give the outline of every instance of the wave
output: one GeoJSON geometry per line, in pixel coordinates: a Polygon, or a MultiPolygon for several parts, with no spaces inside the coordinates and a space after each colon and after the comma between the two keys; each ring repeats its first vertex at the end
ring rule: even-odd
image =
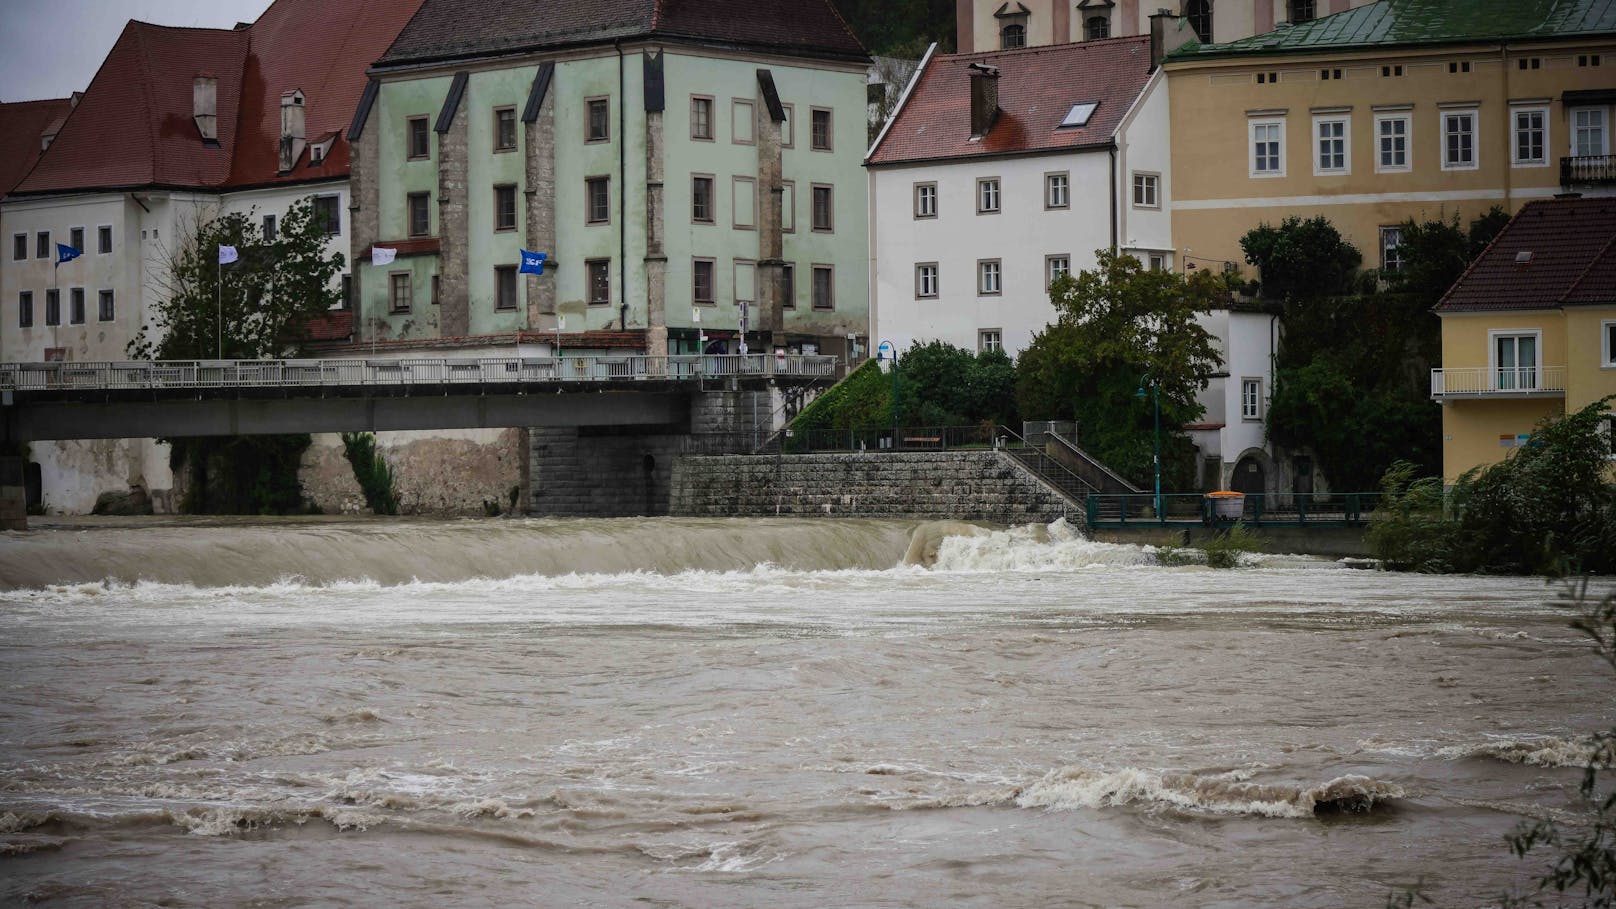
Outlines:
{"type": "Polygon", "coordinates": [[[1598,743],[1593,738],[1570,739],[1547,736],[1527,736],[1518,738],[1500,738],[1479,743],[1444,747],[1435,752],[1438,756],[1449,760],[1488,759],[1547,768],[1572,767],[1585,767],[1599,757],[1598,743]]]}
{"type": "Polygon", "coordinates": [[[1015,571],[1070,570],[1094,567],[1143,566],[1153,564],[1154,559],[1146,548],[1134,545],[1101,543],[1087,539],[1078,527],[1061,518],[1049,525],[1031,524],[1000,530],[953,522],[933,522],[916,527],[905,558],[909,563],[926,565],[938,571],[1015,571]]]}
{"type": "Polygon", "coordinates": [[[1190,773],[1163,773],[1132,768],[1106,772],[1074,767],[1053,770],[1042,779],[1022,789],[1013,800],[1018,807],[1057,810],[1088,809],[1134,805],[1155,806],[1198,814],[1301,818],[1324,814],[1371,811],[1391,799],[1403,798],[1404,790],[1397,784],[1351,773],[1312,787],[1251,783],[1240,772],[1202,776],[1190,773]]]}

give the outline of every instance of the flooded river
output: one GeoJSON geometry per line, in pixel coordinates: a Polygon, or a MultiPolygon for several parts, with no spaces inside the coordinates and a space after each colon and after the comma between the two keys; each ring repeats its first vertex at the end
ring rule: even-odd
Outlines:
{"type": "Polygon", "coordinates": [[[1511,857],[1502,839],[1522,819],[1573,812],[1585,735],[1616,720],[1612,684],[1541,580],[1414,576],[1347,570],[1330,561],[1266,556],[1239,572],[1156,567],[1149,549],[1090,543],[1063,525],[970,535],[965,527],[864,521],[664,520],[87,524],[0,537],[0,902],[69,906],[1019,906],[1382,907],[1389,892],[1422,879],[1438,905],[1482,906],[1542,869],[1511,857]]]}

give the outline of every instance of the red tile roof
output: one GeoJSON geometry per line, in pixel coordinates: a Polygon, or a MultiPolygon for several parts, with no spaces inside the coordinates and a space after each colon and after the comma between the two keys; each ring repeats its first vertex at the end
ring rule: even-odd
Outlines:
{"type": "Polygon", "coordinates": [[[868,162],[873,165],[1103,146],[1110,143],[1119,123],[1146,86],[1152,74],[1149,36],[1139,36],[985,53],[937,56],[930,61],[868,162]],[[999,68],[998,100],[1000,112],[987,134],[978,141],[971,141],[971,93],[968,66],[976,62],[999,68]],[[1099,102],[1086,127],[1057,128],[1074,105],[1081,102],[1099,102]]]}
{"type": "Polygon", "coordinates": [[[60,123],[72,109],[72,99],[63,98],[0,104],[0,198],[15,187],[40,158],[42,138],[52,132],[52,127],[60,123]]]}
{"type": "Polygon", "coordinates": [[[304,334],[307,341],[315,343],[326,342],[346,342],[352,339],[353,333],[354,313],[352,309],[330,310],[320,317],[312,320],[306,325],[304,334]]]}
{"type": "Polygon", "coordinates": [[[421,0],[276,0],[252,26],[230,30],[177,28],[130,21],[49,150],[17,188],[18,194],[157,187],[216,189],[346,177],[349,148],[339,135],[322,165],[309,168],[307,152],[288,175],[277,174],[281,92],[301,89],[306,96],[305,134],[311,141],[342,129],[351,118],[367,80],[366,71],[420,6],[421,0]],[[204,146],[193,120],[193,79],[201,73],[217,77],[218,147],[204,146]]]}
{"type": "Polygon", "coordinates": [[[1616,304],[1616,198],[1540,199],[1525,205],[1445,295],[1436,308],[1438,312],[1556,309],[1567,305],[1616,304]]]}

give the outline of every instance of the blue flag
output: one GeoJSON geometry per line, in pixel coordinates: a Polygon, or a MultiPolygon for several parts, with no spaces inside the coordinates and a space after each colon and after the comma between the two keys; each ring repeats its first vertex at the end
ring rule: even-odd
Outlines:
{"type": "Polygon", "coordinates": [[[544,267],[547,260],[547,253],[530,251],[523,249],[521,253],[521,262],[518,273],[528,273],[538,275],[544,274],[544,267]]]}
{"type": "Polygon", "coordinates": [[[75,259],[82,255],[82,251],[66,244],[56,243],[57,256],[56,265],[75,259]]]}

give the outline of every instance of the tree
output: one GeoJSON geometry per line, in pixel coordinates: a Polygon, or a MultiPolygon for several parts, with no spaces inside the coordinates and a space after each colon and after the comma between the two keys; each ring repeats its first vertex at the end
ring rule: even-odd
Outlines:
{"type": "Polygon", "coordinates": [[[1502,230],[1511,218],[1510,213],[1501,207],[1494,204],[1486,213],[1470,222],[1468,233],[1469,243],[1469,258],[1473,261],[1502,230]]]}
{"type": "Polygon", "coordinates": [[[909,426],[950,426],[980,423],[1008,424],[1015,421],[1015,375],[1012,361],[1001,351],[988,351],[977,354],[941,341],[914,344],[898,359],[898,423],[909,426]]]}
{"type": "Polygon", "coordinates": [[[1286,219],[1277,227],[1264,223],[1246,233],[1240,241],[1247,262],[1259,268],[1262,298],[1278,302],[1329,296],[1350,292],[1357,267],[1362,264],[1362,255],[1323,215],[1305,220],[1294,216],[1286,219]]]}
{"type": "Polygon", "coordinates": [[[1153,401],[1148,391],[1142,398],[1137,391],[1157,382],[1161,411],[1164,487],[1189,488],[1194,478],[1193,446],[1180,428],[1204,412],[1196,397],[1220,362],[1211,336],[1196,319],[1220,304],[1227,294],[1221,277],[1202,271],[1189,278],[1173,272],[1145,269],[1136,257],[1100,251],[1095,269],[1058,279],[1049,291],[1059,318],[1036,336],[1017,362],[1017,399],[1023,416],[1033,419],[1074,419],[1085,449],[1112,468],[1142,485],[1152,477],[1153,401]]]}

